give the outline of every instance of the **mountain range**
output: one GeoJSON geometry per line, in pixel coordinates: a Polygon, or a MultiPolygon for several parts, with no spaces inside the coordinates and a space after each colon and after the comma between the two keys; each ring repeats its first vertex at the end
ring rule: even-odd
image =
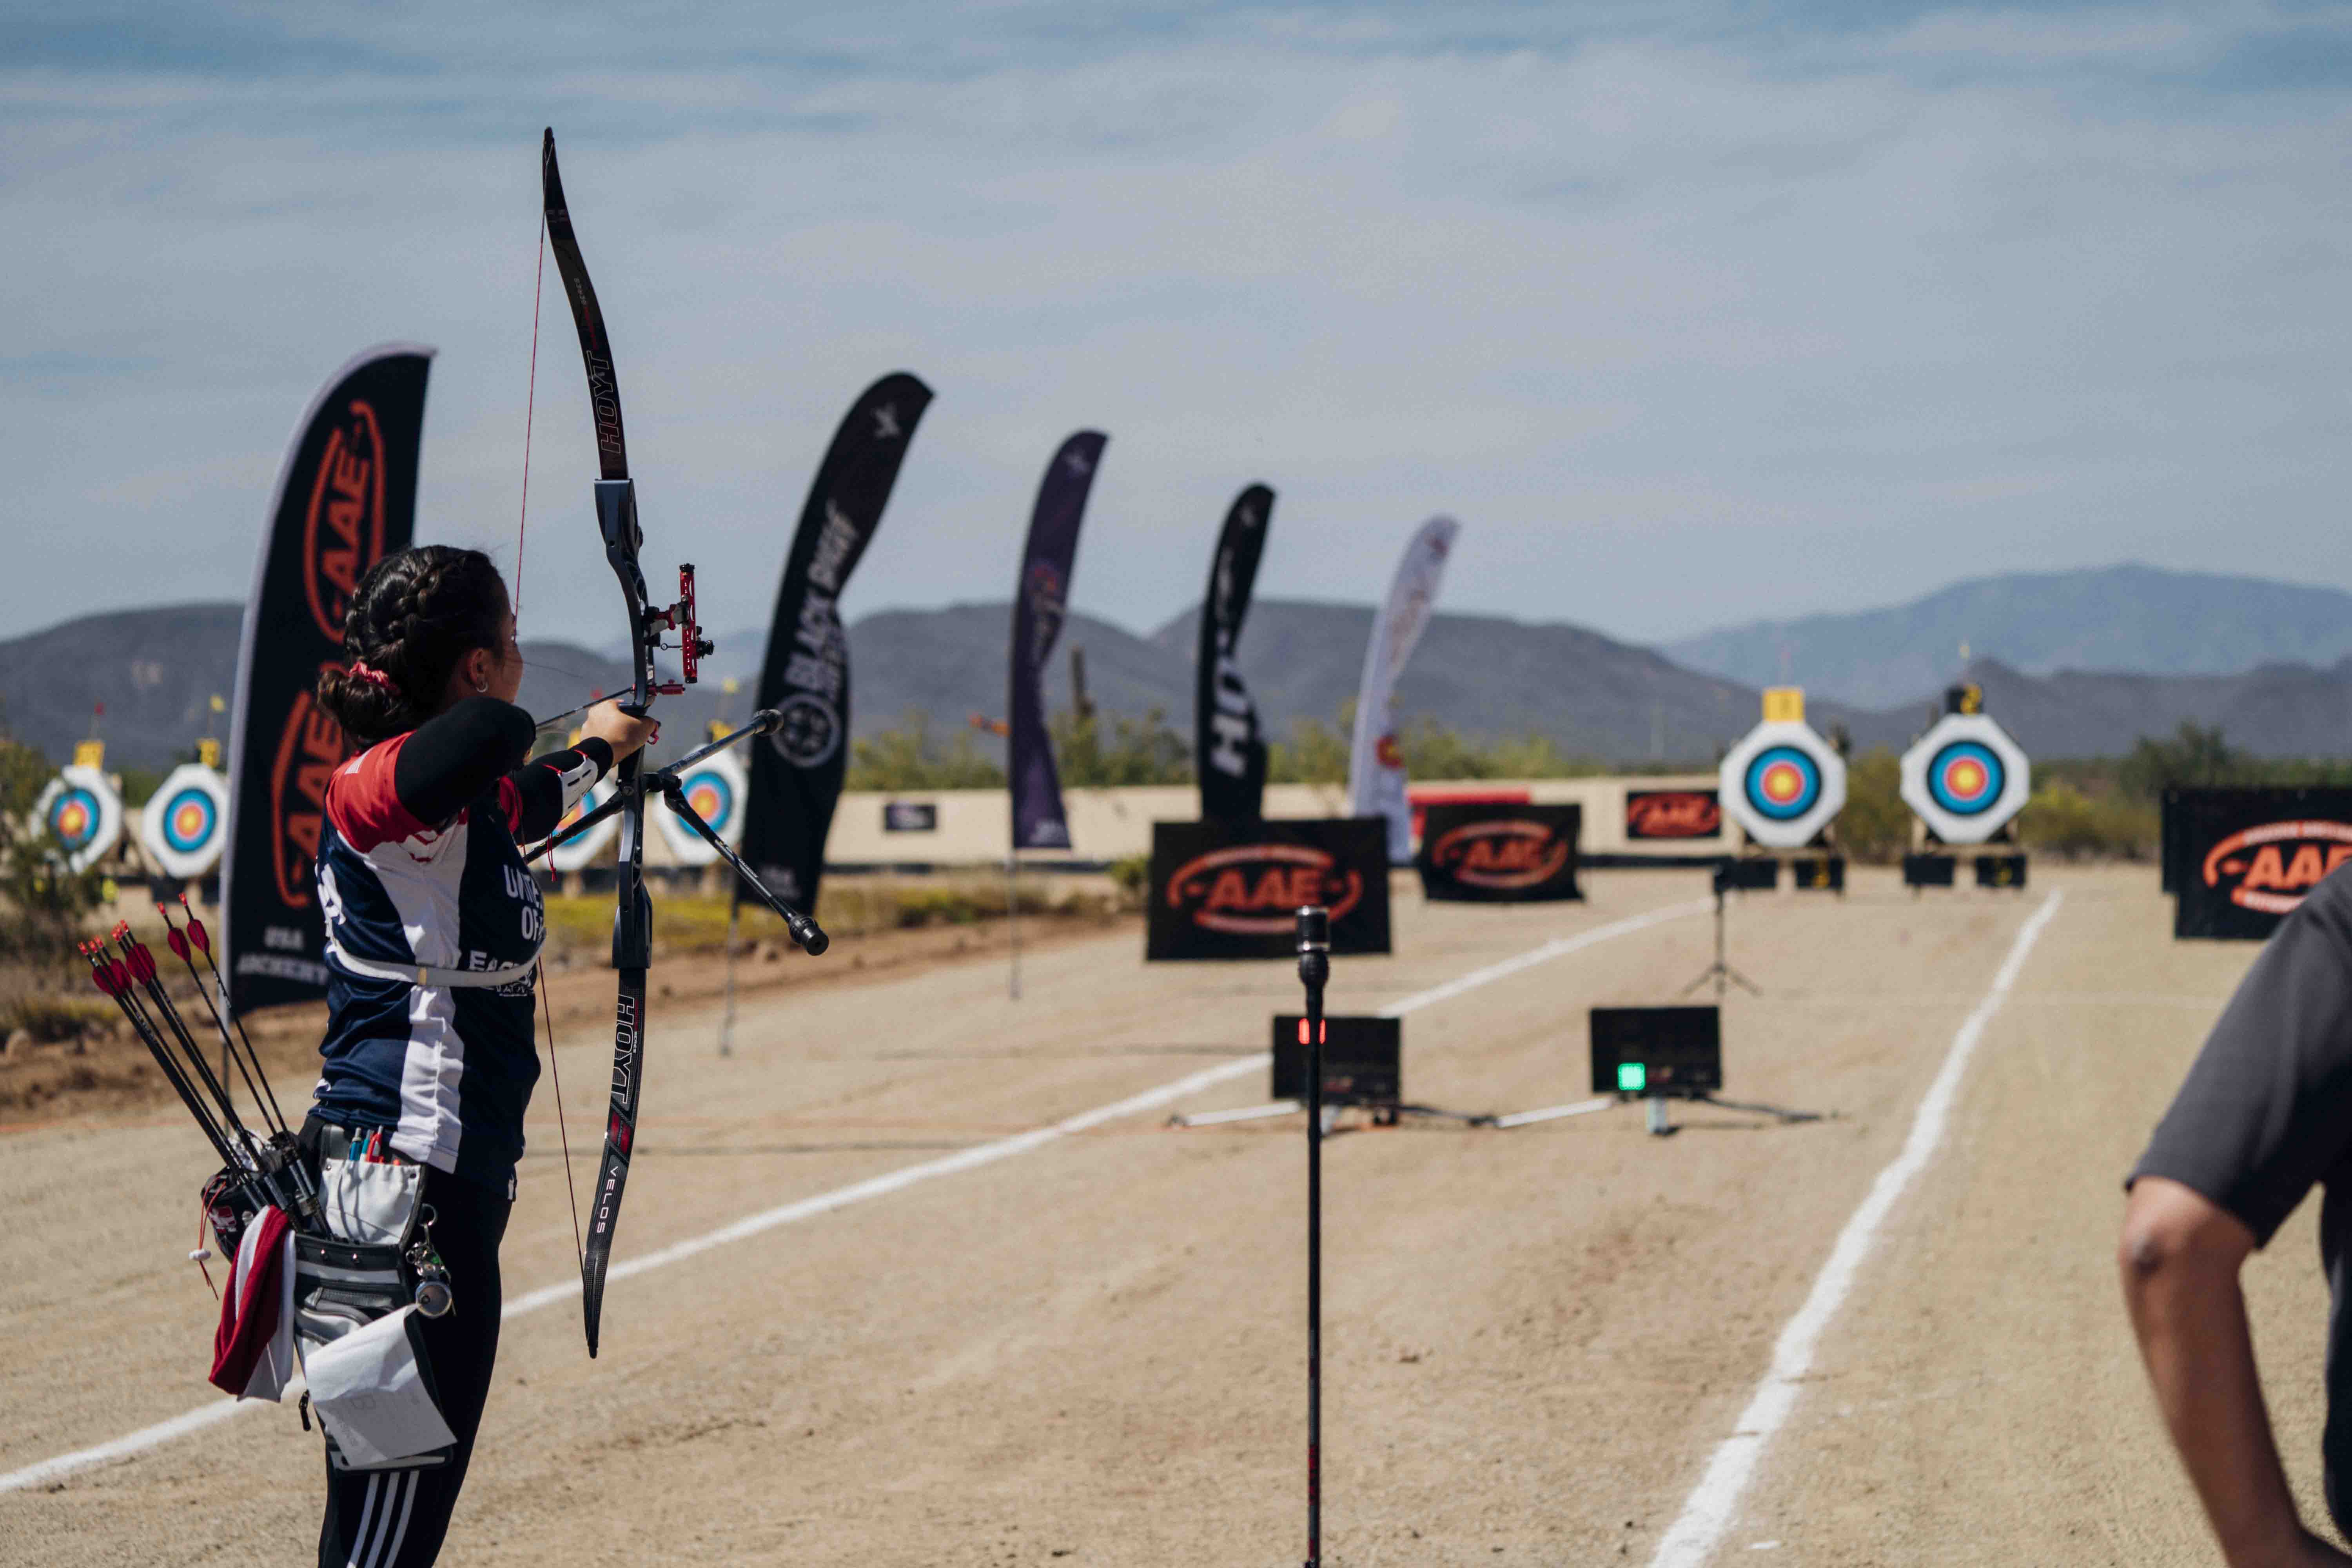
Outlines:
{"type": "MultiPolygon", "coordinates": [[[[2114,755],[2189,721],[2223,728],[2232,744],[2263,755],[2352,756],[2352,594],[2123,566],[2099,574],[2042,574],[1961,584],[1918,602],[1916,623],[1895,610],[1740,628],[1654,650],[1579,626],[1439,612],[1399,684],[1399,709],[1484,738],[1542,733],[1567,753],[1621,763],[1706,763],[1757,720],[1759,686],[1812,670],[1810,716],[1818,728],[1843,725],[1859,747],[1903,745],[1922,728],[1941,688],[1964,672],[1985,687],[1988,707],[2030,752],[2048,756],[2114,755]],[[2045,667],[2063,649],[2137,649],[2154,668],[2126,670],[2045,667]],[[2148,607],[2193,601],[2206,608],[2179,612],[2180,638],[2168,642],[2148,607]],[[1884,664],[1911,670],[1904,685],[1867,666],[1870,627],[1885,637],[1884,664]],[[2233,670],[2199,670],[2234,647],[2256,661],[2233,670]],[[1952,633],[1965,622],[1975,657],[1963,668],[1952,633]],[[1738,655],[1774,634],[1790,651],[1738,655]],[[1801,628],[1811,664],[1800,666],[1790,628],[1801,628]],[[1839,690],[1896,695],[1840,700],[1839,690]]],[[[91,616],[0,645],[0,717],[16,736],[61,761],[90,729],[96,703],[113,763],[159,768],[226,723],[210,719],[208,697],[230,689],[239,606],[209,603],[91,616]]],[[[854,733],[867,736],[920,712],[945,736],[973,714],[1003,716],[1010,612],[1003,602],[869,613],[850,626],[854,733]]],[[[1333,721],[1356,689],[1373,612],[1367,606],[1266,598],[1252,606],[1237,659],[1271,734],[1307,717],[1333,721]]],[[[1143,635],[1074,613],[1046,679],[1051,706],[1072,702],[1071,651],[1082,650],[1089,699],[1107,713],[1161,716],[1189,731],[1197,611],[1143,635]]],[[[525,642],[524,705],[549,713],[623,684],[626,667],[615,652],[535,640],[525,642]]],[[[749,697],[724,697],[719,678],[752,675],[764,629],[719,637],[722,655],[690,695],[662,701],[670,750],[724,710],[743,717],[749,697]]]]}
{"type": "Polygon", "coordinates": [[[1961,581],[1906,604],[1868,611],[1754,623],[1669,642],[1660,651],[1687,668],[1763,684],[1795,684],[1818,696],[1865,708],[1887,707],[1937,689],[1956,678],[1969,656],[1989,658],[2031,676],[2074,670],[2164,675],[2237,675],[2276,663],[2329,667],[2352,654],[2352,593],[2263,579],[2174,572],[2130,563],[2103,569],[1992,576],[1961,581]]]}

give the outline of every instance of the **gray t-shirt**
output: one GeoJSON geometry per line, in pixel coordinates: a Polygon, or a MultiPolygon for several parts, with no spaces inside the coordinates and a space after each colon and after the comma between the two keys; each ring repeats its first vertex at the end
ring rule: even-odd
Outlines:
{"type": "Polygon", "coordinates": [[[2327,1502],[2339,1528],[2352,1535],[2352,1322],[2347,1306],[2347,1257],[2352,1242],[2352,867],[2325,879],[2271,937],[2225,1009],[2129,1178],[2161,1176],[2189,1186],[2239,1218],[2263,1247],[2315,1184],[2326,1189],[2320,1217],[2321,1255],[2332,1299],[2326,1373],[2329,1409],[2323,1439],[2327,1502]]]}

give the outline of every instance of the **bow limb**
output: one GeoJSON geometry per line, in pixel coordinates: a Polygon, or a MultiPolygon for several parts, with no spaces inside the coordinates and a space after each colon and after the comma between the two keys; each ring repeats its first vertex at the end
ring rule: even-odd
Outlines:
{"type": "MultiPolygon", "coordinates": [[[[607,1128],[582,1264],[584,1326],[589,1355],[598,1353],[603,1296],[614,1235],[633,1152],[642,1075],[647,968],[650,956],[651,909],[643,877],[645,795],[642,751],[625,758],[615,775],[621,803],[613,959],[617,976],[614,1063],[607,1128]]],[[[542,144],[542,188],[547,235],[577,328],[594,422],[601,475],[594,487],[595,509],[608,562],[619,583],[628,613],[634,688],[623,710],[641,716],[649,710],[657,689],[653,660],[658,631],[671,617],[649,609],[638,554],[642,541],[627,461],[620,398],[604,321],[568,214],[551,128],[542,144]]],[[[697,636],[689,616],[686,640],[692,645],[697,636]]]]}

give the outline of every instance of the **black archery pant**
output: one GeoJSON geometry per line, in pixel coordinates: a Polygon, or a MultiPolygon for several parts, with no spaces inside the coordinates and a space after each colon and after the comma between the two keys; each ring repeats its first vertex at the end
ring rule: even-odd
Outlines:
{"type": "Polygon", "coordinates": [[[423,1337],[446,1422],[457,1440],[449,1463],[436,1468],[347,1472],[328,1468],[328,1495],[320,1543],[320,1568],[427,1568],[437,1557],[467,1468],[490,1383],[503,1309],[498,1251],[512,1205],[501,1191],[431,1168],[423,1185],[423,1201],[436,1212],[430,1237],[448,1270],[454,1308],[442,1318],[423,1320],[423,1337]]]}

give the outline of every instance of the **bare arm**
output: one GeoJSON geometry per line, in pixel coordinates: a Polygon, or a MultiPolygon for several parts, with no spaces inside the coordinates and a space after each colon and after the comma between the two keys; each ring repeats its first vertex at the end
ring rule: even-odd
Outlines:
{"type": "Polygon", "coordinates": [[[2255,1245],[2253,1236],[2240,1220],[2186,1184],[2147,1175],[2135,1184],[2128,1201],[2117,1257],[2127,1309],[2163,1416],[2225,1554],[2233,1568],[2274,1564],[2352,1564],[2349,1558],[2303,1529],[2283,1470],[2259,1384],[2239,1272],[2255,1245]]]}

